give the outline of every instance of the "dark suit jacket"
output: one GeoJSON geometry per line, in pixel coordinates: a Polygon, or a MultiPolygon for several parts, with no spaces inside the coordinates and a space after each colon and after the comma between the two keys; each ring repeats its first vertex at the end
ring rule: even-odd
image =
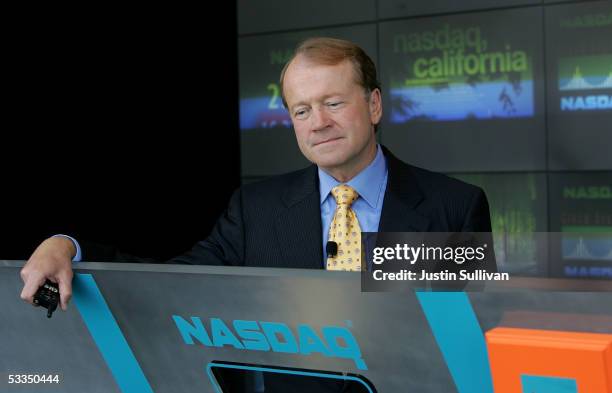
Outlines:
{"type": "MultiPolygon", "coordinates": [[[[170,261],[174,263],[201,264],[224,264],[248,266],[306,268],[323,269],[322,229],[317,167],[313,165],[306,169],[269,179],[258,183],[246,185],[234,193],[227,210],[217,223],[208,239],[200,242],[189,252],[170,261]]],[[[405,164],[383,148],[388,165],[388,179],[378,232],[491,232],[491,227],[488,204],[484,192],[479,188],[445,176],[405,164]]]]}

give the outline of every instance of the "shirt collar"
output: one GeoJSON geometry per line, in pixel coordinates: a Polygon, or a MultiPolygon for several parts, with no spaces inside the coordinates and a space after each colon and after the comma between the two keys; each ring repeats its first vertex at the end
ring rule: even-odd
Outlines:
{"type": "MultiPolygon", "coordinates": [[[[375,159],[363,170],[346,184],[350,186],[356,190],[360,197],[364,199],[372,208],[377,208],[382,201],[379,200],[380,190],[384,182],[387,172],[386,160],[382,152],[380,145],[377,145],[377,153],[375,159]]],[[[322,204],[331,192],[332,188],[342,183],[339,182],[320,168],[318,168],[320,197],[320,203],[322,204]]]]}

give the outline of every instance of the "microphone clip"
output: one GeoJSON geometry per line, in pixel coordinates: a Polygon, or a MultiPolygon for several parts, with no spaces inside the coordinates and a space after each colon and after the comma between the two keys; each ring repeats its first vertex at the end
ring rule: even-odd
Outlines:
{"type": "Polygon", "coordinates": [[[328,241],[326,245],[326,253],[328,258],[337,256],[338,251],[338,244],[334,241],[328,241]]]}

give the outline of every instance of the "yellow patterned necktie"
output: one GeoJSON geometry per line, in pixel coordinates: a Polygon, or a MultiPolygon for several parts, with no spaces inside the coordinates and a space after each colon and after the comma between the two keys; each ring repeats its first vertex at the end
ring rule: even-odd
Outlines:
{"type": "Polygon", "coordinates": [[[327,270],[336,270],[361,271],[361,229],[354,211],[351,208],[352,203],[359,197],[358,193],[351,187],[347,185],[340,185],[333,188],[331,192],[335,198],[337,205],[334,215],[330,225],[328,241],[337,243],[337,252],[335,256],[327,257],[327,270]]]}

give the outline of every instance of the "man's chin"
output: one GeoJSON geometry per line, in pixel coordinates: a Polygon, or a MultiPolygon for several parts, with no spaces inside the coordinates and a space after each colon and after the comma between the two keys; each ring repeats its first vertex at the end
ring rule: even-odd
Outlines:
{"type": "Polygon", "coordinates": [[[342,165],[343,161],[337,152],[334,154],[320,154],[315,157],[311,161],[324,170],[331,169],[335,168],[342,165]]]}

